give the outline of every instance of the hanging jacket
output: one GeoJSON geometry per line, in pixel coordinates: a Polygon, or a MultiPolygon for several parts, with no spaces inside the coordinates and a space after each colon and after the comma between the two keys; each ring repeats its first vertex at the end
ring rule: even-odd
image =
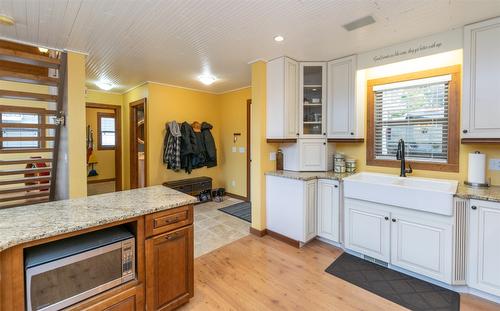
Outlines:
{"type": "Polygon", "coordinates": [[[192,171],[193,167],[193,159],[198,152],[198,148],[196,142],[196,137],[194,132],[190,124],[186,122],[183,122],[180,129],[181,135],[181,145],[180,152],[181,164],[181,168],[184,169],[189,175],[192,171]]]}
{"type": "Polygon", "coordinates": [[[215,142],[213,137],[211,133],[212,125],[204,121],[201,126],[201,132],[203,151],[205,158],[205,164],[208,168],[217,166],[217,154],[215,142]]]}
{"type": "Polygon", "coordinates": [[[179,126],[175,120],[171,122],[166,124],[166,132],[164,140],[164,145],[163,162],[166,164],[167,168],[176,171],[180,170],[181,166],[181,159],[180,155],[181,147],[181,132],[179,126]]]}

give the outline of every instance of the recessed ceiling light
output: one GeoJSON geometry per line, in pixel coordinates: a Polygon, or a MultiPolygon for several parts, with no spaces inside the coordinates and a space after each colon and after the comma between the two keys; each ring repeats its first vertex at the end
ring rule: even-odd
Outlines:
{"type": "Polygon", "coordinates": [[[6,15],[0,15],[0,24],[8,26],[11,26],[15,24],[15,22],[14,18],[11,17],[6,15]]]}
{"type": "Polygon", "coordinates": [[[47,53],[49,50],[46,48],[42,47],[38,47],[39,52],[43,53],[47,53]]]}
{"type": "Polygon", "coordinates": [[[274,40],[277,42],[282,42],[284,39],[284,37],[280,35],[276,36],[275,35],[274,40]]]}
{"type": "Polygon", "coordinates": [[[215,76],[211,75],[202,75],[198,77],[199,81],[206,85],[210,85],[216,81],[217,80],[215,76]]]}
{"type": "Polygon", "coordinates": [[[111,82],[105,81],[96,81],[95,84],[101,89],[106,91],[111,90],[114,86],[111,82]]]}

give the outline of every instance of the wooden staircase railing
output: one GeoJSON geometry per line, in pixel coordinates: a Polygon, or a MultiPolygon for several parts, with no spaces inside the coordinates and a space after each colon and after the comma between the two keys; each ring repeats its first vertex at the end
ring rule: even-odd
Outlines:
{"type": "Polygon", "coordinates": [[[63,103],[65,88],[64,84],[66,73],[66,53],[52,51],[50,57],[39,52],[33,48],[9,42],[0,41],[0,62],[3,66],[0,70],[0,80],[10,82],[9,89],[0,89],[0,209],[54,200],[56,188],[58,151],[59,147],[60,129],[64,124],[63,103]],[[35,122],[23,123],[21,119],[17,121],[11,119],[15,116],[32,116],[35,122]],[[27,84],[42,86],[40,91],[32,91],[34,87],[28,88],[27,84]]]}

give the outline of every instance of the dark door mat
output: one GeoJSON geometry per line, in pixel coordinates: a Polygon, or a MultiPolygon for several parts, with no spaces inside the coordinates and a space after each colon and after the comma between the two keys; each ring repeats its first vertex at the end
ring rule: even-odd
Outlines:
{"type": "Polygon", "coordinates": [[[367,261],[344,252],[340,257],[335,260],[325,271],[346,281],[362,288],[411,310],[451,310],[455,311],[460,310],[460,295],[455,292],[384,267],[367,261]]]}
{"type": "Polygon", "coordinates": [[[219,210],[228,214],[236,217],[251,223],[251,206],[250,202],[242,202],[240,203],[239,203],[218,209],[219,210]]]}

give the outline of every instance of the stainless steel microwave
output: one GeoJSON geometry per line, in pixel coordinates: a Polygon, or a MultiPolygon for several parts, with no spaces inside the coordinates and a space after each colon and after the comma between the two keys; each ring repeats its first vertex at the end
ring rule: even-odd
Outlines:
{"type": "Polygon", "coordinates": [[[26,304],[28,311],[41,310],[46,311],[59,310],[126,282],[135,279],[135,237],[124,227],[118,226],[73,237],[25,249],[25,264],[26,304]]]}

